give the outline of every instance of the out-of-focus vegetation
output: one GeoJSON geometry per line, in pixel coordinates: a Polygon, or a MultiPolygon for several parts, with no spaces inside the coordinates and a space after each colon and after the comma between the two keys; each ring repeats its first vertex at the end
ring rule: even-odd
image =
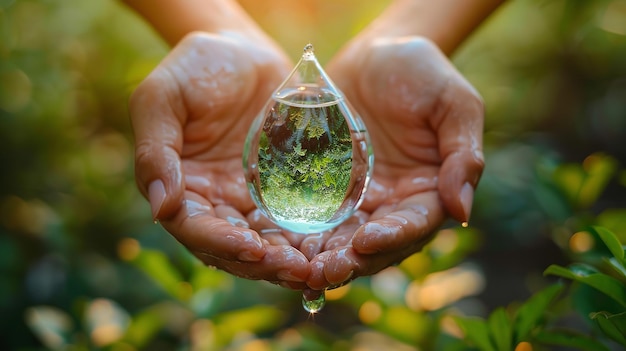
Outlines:
{"type": "MultiPolygon", "coordinates": [[[[506,3],[455,55],[454,62],[483,95],[487,108],[485,143],[487,167],[477,193],[471,228],[444,228],[423,252],[370,278],[361,278],[347,286],[328,292],[328,307],[313,317],[302,312],[299,294],[261,282],[247,281],[202,266],[151,220],[148,206],[136,191],[132,175],[132,139],[125,105],[131,90],[167,53],[167,48],[143,22],[118,3],[111,1],[0,0],[0,136],[2,141],[0,191],[0,350],[320,350],[554,350],[559,345],[576,349],[617,349],[624,344],[626,289],[623,245],[626,241],[626,0],[519,0],[506,3]],[[554,286],[557,277],[566,279],[554,286]]],[[[254,1],[241,1],[257,9],[255,17],[296,56],[305,42],[314,42],[322,61],[377,14],[386,1],[361,6],[357,0],[332,2],[254,1]],[[295,9],[298,15],[284,16],[295,9]]]]}

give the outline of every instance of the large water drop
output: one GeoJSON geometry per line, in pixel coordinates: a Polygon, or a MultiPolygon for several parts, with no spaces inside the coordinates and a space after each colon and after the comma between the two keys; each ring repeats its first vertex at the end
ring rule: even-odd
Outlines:
{"type": "Polygon", "coordinates": [[[373,153],[365,125],[340,91],[332,82],[316,59],[312,45],[308,44],[304,49],[303,55],[288,77],[277,89],[253,123],[246,138],[243,161],[248,188],[255,203],[262,213],[279,226],[287,230],[298,233],[318,233],[335,227],[353,214],[361,203],[371,175],[373,164],[373,153]]]}

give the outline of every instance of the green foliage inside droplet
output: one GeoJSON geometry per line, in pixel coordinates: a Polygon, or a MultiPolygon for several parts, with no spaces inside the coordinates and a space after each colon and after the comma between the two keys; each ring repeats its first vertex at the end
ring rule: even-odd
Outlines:
{"type": "Polygon", "coordinates": [[[320,311],[325,305],[326,301],[325,295],[323,292],[317,299],[311,300],[307,300],[304,296],[302,299],[302,303],[303,307],[307,312],[312,313],[316,313],[320,311]]]}
{"type": "Polygon", "coordinates": [[[304,105],[294,106],[279,101],[269,113],[261,137],[259,151],[259,169],[261,188],[265,204],[275,217],[308,222],[325,222],[331,219],[342,203],[349,185],[352,165],[352,143],[348,126],[343,115],[337,105],[304,107],[304,105]]]}

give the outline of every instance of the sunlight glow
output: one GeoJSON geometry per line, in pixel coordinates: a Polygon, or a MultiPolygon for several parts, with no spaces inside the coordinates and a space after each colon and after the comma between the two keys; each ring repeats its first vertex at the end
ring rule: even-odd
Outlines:
{"type": "Polygon", "coordinates": [[[444,271],[430,274],[425,278],[423,282],[413,281],[407,289],[405,296],[405,301],[408,307],[416,311],[425,310],[429,311],[436,310],[451,304],[465,297],[477,294],[484,288],[485,282],[482,273],[471,267],[466,267],[460,266],[444,271]]]}

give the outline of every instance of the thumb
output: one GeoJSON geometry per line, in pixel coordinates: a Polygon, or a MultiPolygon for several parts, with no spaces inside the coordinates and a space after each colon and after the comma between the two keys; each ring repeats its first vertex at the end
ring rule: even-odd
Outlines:
{"type": "Polygon", "coordinates": [[[175,94],[177,83],[168,75],[163,73],[157,68],[139,86],[131,97],[129,106],[135,142],[135,177],[139,190],[150,202],[153,220],[168,218],[174,215],[181,206],[184,190],[180,156],[182,148],[182,121],[176,116],[184,116],[181,98],[175,94]]]}
{"type": "Polygon", "coordinates": [[[482,173],[484,166],[484,158],[482,150],[482,142],[484,111],[482,99],[474,89],[459,73],[452,77],[451,81],[441,96],[441,100],[443,115],[437,117],[436,128],[439,140],[439,148],[443,161],[440,169],[438,187],[441,199],[450,216],[461,222],[469,221],[475,189],[482,173]]]}
{"type": "Polygon", "coordinates": [[[470,218],[474,195],[474,192],[483,169],[483,165],[482,156],[478,156],[477,152],[463,151],[459,151],[446,157],[440,170],[438,186],[441,199],[446,209],[451,217],[461,222],[468,222],[470,218]]]}

